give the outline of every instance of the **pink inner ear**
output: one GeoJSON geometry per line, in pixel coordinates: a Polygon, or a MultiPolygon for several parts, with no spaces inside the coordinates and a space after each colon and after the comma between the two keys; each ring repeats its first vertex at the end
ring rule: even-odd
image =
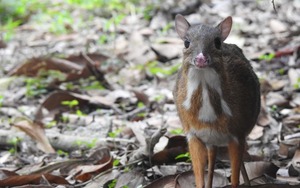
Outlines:
{"type": "Polygon", "coordinates": [[[228,17],[219,24],[219,27],[221,31],[221,38],[223,42],[228,36],[231,30],[232,24],[232,17],[230,16],[228,17]]]}

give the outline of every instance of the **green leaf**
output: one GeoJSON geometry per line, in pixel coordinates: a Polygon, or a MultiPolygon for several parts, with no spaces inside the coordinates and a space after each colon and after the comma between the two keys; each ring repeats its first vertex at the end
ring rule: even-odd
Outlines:
{"type": "Polygon", "coordinates": [[[61,104],[69,107],[72,108],[75,106],[79,105],[79,101],[75,99],[74,100],[68,101],[62,101],[61,104]]]}
{"type": "Polygon", "coordinates": [[[113,161],[113,166],[118,166],[120,162],[120,160],[116,159],[113,161]]]}
{"type": "Polygon", "coordinates": [[[188,151],[187,153],[181,154],[175,157],[177,158],[174,159],[179,159],[186,158],[190,159],[190,154],[188,151]]]}
{"type": "Polygon", "coordinates": [[[258,57],[260,58],[257,59],[261,60],[265,60],[269,61],[273,59],[274,57],[275,59],[275,53],[270,53],[268,54],[264,54],[258,57]]]}
{"type": "Polygon", "coordinates": [[[184,133],[183,129],[179,128],[178,129],[174,129],[170,131],[171,134],[180,135],[178,134],[183,134],[184,133]]]}
{"type": "Polygon", "coordinates": [[[117,180],[115,179],[113,180],[112,181],[112,182],[108,184],[108,188],[114,188],[116,186],[117,180]]]}
{"type": "Polygon", "coordinates": [[[140,108],[144,107],[146,105],[142,102],[138,102],[137,107],[140,108]]]}

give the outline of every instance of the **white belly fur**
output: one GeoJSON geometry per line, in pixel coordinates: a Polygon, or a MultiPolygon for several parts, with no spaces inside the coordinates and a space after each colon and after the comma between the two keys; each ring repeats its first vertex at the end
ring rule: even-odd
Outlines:
{"type": "Polygon", "coordinates": [[[187,136],[188,142],[191,138],[196,137],[202,141],[207,147],[214,146],[227,146],[229,141],[235,140],[236,142],[237,140],[238,139],[230,134],[224,134],[217,131],[213,129],[207,128],[204,129],[198,130],[192,129],[191,128],[189,132],[187,132],[187,136]]]}

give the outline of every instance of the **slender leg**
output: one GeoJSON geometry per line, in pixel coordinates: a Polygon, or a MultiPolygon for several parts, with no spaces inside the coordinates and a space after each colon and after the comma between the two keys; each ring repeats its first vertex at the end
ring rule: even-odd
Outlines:
{"type": "Polygon", "coordinates": [[[217,148],[214,146],[210,146],[212,147],[208,148],[208,175],[207,188],[212,188],[213,177],[214,173],[214,169],[216,157],[217,148]]]}
{"type": "Polygon", "coordinates": [[[205,145],[198,139],[196,137],[192,137],[189,141],[189,149],[191,157],[193,168],[194,173],[195,177],[196,187],[199,188],[204,188],[205,182],[204,178],[205,173],[205,169],[207,162],[207,149],[205,145]]]}
{"type": "Polygon", "coordinates": [[[235,140],[232,140],[228,145],[228,149],[231,165],[231,172],[232,170],[231,181],[232,187],[235,188],[239,185],[239,177],[242,160],[244,148],[244,142],[243,140],[239,140],[237,143],[235,140]]]}

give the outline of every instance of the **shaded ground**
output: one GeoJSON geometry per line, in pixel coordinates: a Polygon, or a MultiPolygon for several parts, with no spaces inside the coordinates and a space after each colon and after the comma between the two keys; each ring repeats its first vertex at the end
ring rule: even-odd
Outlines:
{"type": "MultiPolygon", "coordinates": [[[[30,184],[53,187],[60,185],[67,187],[125,187],[136,187],[149,184],[149,187],[157,187],[178,182],[181,187],[192,187],[193,177],[188,159],[185,140],[173,101],[172,92],[177,69],[180,65],[183,45],[174,30],[174,15],[181,12],[192,23],[205,23],[214,25],[229,15],[233,16],[234,25],[227,42],[236,44],[241,47],[256,71],[261,81],[262,89],[262,111],[256,126],[250,135],[248,141],[249,147],[246,167],[253,185],[266,184],[284,183],[298,184],[299,166],[299,101],[300,73],[299,64],[300,2],[296,0],[288,3],[275,0],[276,14],[270,1],[214,1],[202,4],[196,1],[186,2],[155,3],[150,20],[146,20],[140,12],[132,12],[124,17],[119,24],[112,24],[108,27],[105,17],[97,16],[87,22],[86,27],[82,28],[70,25],[72,32],[61,35],[55,35],[49,32],[46,24],[38,25],[34,22],[29,21],[18,28],[13,38],[0,48],[1,79],[0,84],[0,119],[0,142],[1,186],[16,186],[30,184]],[[162,176],[162,181],[150,183],[162,176]],[[105,36],[105,40],[99,40],[105,36]]],[[[230,174],[226,160],[226,151],[220,150],[215,177],[215,186],[222,187],[227,185],[230,174]]],[[[71,14],[75,17],[79,12],[75,10],[71,14]]]]}

